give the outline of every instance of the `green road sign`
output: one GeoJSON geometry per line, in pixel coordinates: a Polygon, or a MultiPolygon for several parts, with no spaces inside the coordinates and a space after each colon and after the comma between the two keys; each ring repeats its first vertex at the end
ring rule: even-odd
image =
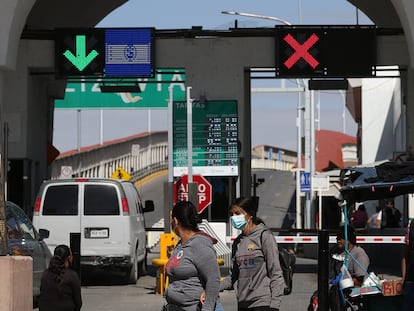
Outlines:
{"type": "Polygon", "coordinates": [[[99,55],[99,53],[95,50],[91,50],[89,54],[87,56],[86,53],[86,36],[84,35],[77,35],[76,38],[76,55],[73,54],[70,50],[66,50],[63,54],[75,67],[79,69],[79,71],[83,71],[92,61],[93,59],[99,55]]]}
{"type": "MultiPolygon", "coordinates": [[[[200,174],[204,176],[238,176],[238,124],[237,101],[233,100],[216,101],[212,101],[200,102],[194,101],[192,112],[193,117],[192,124],[193,143],[192,154],[192,165],[194,174],[200,174]]],[[[187,107],[186,102],[174,102],[173,107],[173,156],[174,176],[180,176],[188,173],[187,128],[187,107]]]]}
{"type": "Polygon", "coordinates": [[[169,86],[173,87],[174,101],[180,101],[185,100],[185,73],[184,69],[159,69],[153,78],[137,78],[141,91],[140,93],[102,93],[99,86],[103,84],[99,79],[93,81],[72,83],[68,83],[66,89],[64,100],[55,100],[55,109],[100,109],[157,108],[168,108],[169,95],[169,86]]]}

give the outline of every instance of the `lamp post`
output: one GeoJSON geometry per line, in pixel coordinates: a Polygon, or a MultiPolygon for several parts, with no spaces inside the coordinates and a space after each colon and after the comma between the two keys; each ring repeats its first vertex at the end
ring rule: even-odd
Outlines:
{"type": "Polygon", "coordinates": [[[262,15],[247,13],[240,12],[234,11],[224,11],[220,12],[223,14],[234,15],[249,17],[255,18],[266,19],[279,22],[286,25],[291,26],[292,24],[287,21],[280,18],[275,17],[271,16],[262,15]]]}
{"type": "MultiPolygon", "coordinates": [[[[302,217],[303,219],[301,204],[300,179],[302,168],[302,147],[301,143],[302,125],[302,114],[305,108],[301,103],[301,99],[300,94],[298,94],[297,117],[296,123],[297,129],[297,158],[296,181],[296,228],[301,230],[302,226],[302,217]]],[[[223,11],[220,13],[224,14],[242,16],[270,20],[278,22],[288,26],[292,25],[291,23],[283,19],[276,17],[271,16],[248,13],[239,12],[235,11],[223,11]]],[[[307,217],[307,226],[310,226],[310,212],[305,216],[307,217]]],[[[299,1],[299,18],[301,22],[301,14],[300,9],[301,5],[299,1]]],[[[306,84],[304,80],[303,83],[304,91],[307,92],[306,84]]],[[[307,204],[307,208],[310,211],[310,202],[309,198],[307,204]]],[[[296,79],[297,86],[300,87],[299,79],[296,79]]]]}

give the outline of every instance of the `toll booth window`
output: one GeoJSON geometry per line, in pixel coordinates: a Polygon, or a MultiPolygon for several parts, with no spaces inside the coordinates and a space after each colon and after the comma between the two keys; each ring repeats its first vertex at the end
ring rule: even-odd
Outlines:
{"type": "Polygon", "coordinates": [[[44,201],[42,215],[78,215],[78,185],[60,185],[58,186],[52,186],[47,188],[47,190],[44,201]]]}
{"type": "Polygon", "coordinates": [[[108,185],[86,185],[84,195],[85,193],[84,204],[84,215],[120,215],[120,210],[117,191],[115,187],[108,185]]]}

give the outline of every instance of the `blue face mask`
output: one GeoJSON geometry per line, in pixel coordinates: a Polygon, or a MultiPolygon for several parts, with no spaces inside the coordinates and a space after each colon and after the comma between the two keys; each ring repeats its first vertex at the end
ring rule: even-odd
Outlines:
{"type": "Polygon", "coordinates": [[[230,220],[232,225],[235,229],[243,230],[246,226],[247,225],[247,221],[245,219],[245,215],[234,215],[236,216],[231,216],[230,220]]]}

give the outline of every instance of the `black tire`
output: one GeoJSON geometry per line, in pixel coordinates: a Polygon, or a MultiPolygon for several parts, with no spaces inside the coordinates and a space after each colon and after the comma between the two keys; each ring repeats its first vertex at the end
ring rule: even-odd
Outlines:
{"type": "Polygon", "coordinates": [[[127,282],[130,284],[136,284],[137,281],[139,277],[140,271],[140,266],[138,262],[137,261],[137,250],[135,256],[133,259],[132,265],[127,273],[127,282]]]}
{"type": "Polygon", "coordinates": [[[142,276],[147,274],[147,253],[146,251],[144,259],[140,262],[138,266],[139,266],[139,276],[142,276]]]}

